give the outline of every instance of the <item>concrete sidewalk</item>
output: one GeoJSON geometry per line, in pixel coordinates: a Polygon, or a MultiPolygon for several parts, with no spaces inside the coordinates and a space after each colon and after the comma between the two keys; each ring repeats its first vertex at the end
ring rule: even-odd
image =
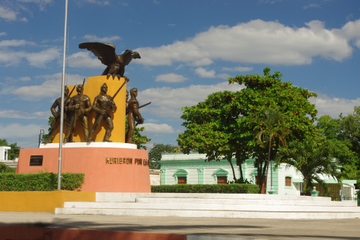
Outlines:
{"type": "Polygon", "coordinates": [[[360,239],[360,219],[322,220],[293,220],[271,219],[239,219],[217,218],[192,218],[170,217],[144,217],[122,216],[86,215],[56,215],[52,213],[7,212],[0,212],[0,225],[12,225],[42,223],[46,225],[50,228],[57,228],[78,229],[135,232],[170,233],[188,235],[188,240],[218,240],[222,239],[226,240],[235,239],[360,239]]]}

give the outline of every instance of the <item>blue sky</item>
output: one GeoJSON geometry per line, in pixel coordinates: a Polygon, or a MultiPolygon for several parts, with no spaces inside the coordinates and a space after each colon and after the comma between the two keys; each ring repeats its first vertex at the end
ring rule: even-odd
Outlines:
{"type": "MultiPolygon", "coordinates": [[[[81,84],[84,77],[100,75],[105,68],[91,52],[77,48],[79,43],[90,41],[113,43],[119,55],[126,49],[138,50],[142,58],[134,60],[127,66],[125,75],[130,78],[128,89],[135,87],[139,90],[138,100],[141,104],[151,101],[151,105],[142,109],[141,113],[145,119],[145,134],[152,139],[148,146],[154,143],[175,144],[178,134],[185,130],[181,125],[181,107],[194,105],[213,92],[226,90],[239,91],[243,86],[227,84],[227,78],[238,75],[261,74],[264,67],[270,67],[272,71],[280,71],[283,75],[283,81],[289,81],[298,86],[319,94],[318,98],[310,100],[317,105],[319,116],[327,114],[335,118],[341,113],[345,114],[352,113],[354,106],[360,106],[359,90],[360,36],[360,1],[356,0],[210,0],[169,0],[129,1],[107,0],[69,0],[67,42],[66,85],[81,84]]],[[[37,147],[38,135],[41,128],[47,130],[47,119],[51,114],[49,109],[56,98],[60,96],[63,43],[65,1],[56,0],[0,0],[0,136],[25,148],[37,147]]]]}

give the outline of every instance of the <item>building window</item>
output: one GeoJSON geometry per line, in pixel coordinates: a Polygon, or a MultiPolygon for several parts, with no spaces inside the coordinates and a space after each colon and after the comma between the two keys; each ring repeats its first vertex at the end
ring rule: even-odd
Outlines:
{"type": "Polygon", "coordinates": [[[187,184],[187,178],[188,174],[187,170],[183,169],[178,169],[174,174],[175,179],[175,183],[180,184],[187,184]]]}
{"type": "Polygon", "coordinates": [[[291,177],[285,177],[285,186],[287,186],[291,187],[291,177]]]}
{"type": "Polygon", "coordinates": [[[187,177],[178,177],[178,184],[186,184],[187,182],[187,177]]]}
{"type": "Polygon", "coordinates": [[[217,184],[227,184],[227,176],[217,176],[217,184]]]}
{"type": "Polygon", "coordinates": [[[214,180],[214,184],[226,184],[227,182],[228,177],[229,173],[229,172],[221,168],[217,169],[217,170],[213,172],[214,180]]]}

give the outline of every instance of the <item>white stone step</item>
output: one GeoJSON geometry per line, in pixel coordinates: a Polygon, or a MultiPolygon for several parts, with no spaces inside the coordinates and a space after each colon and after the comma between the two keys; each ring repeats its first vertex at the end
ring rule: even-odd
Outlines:
{"type": "Polygon", "coordinates": [[[134,216],[154,216],[189,217],[205,217],[228,218],[259,218],[282,219],[337,219],[358,218],[360,217],[360,213],[339,212],[275,212],[253,211],[220,211],[198,210],[169,210],[147,209],[97,209],[57,208],[55,214],[76,214],[99,215],[111,215],[134,216]]]}
{"type": "Polygon", "coordinates": [[[288,212],[301,212],[305,211],[310,212],[320,212],[318,211],[327,212],[331,211],[334,212],[356,212],[360,213],[360,208],[346,207],[339,207],[317,206],[301,206],[279,205],[264,205],[260,204],[252,205],[231,205],[219,203],[206,204],[196,203],[174,203],[170,202],[162,203],[139,203],[141,202],[133,203],[108,203],[86,202],[65,202],[64,208],[105,209],[148,209],[171,210],[204,210],[215,211],[219,210],[234,211],[247,211],[288,212]]]}
{"type": "Polygon", "coordinates": [[[306,196],[284,195],[279,195],[257,194],[226,194],[192,193],[116,193],[100,192],[96,192],[96,199],[98,202],[135,201],[135,198],[189,198],[212,199],[245,199],[268,200],[276,200],[280,201],[291,200],[305,200],[317,202],[327,201],[331,201],[331,197],[314,197],[306,196]]]}
{"type": "MultiPolygon", "coordinates": [[[[270,199],[257,200],[259,199],[211,199],[189,198],[174,198],[170,200],[167,198],[148,198],[143,197],[139,198],[135,198],[135,202],[152,203],[166,203],[170,201],[174,203],[194,203],[211,204],[221,202],[222,204],[233,205],[252,205],[256,204],[267,205],[280,205],[279,200],[270,199]]],[[[357,206],[357,201],[313,201],[298,199],[292,199],[290,200],[281,200],[281,205],[302,206],[306,206],[310,205],[317,206],[327,206],[350,207],[357,206]]]]}
{"type": "Polygon", "coordinates": [[[111,215],[146,216],[166,216],[189,217],[212,217],[235,218],[265,218],[288,219],[329,219],[360,218],[360,208],[356,206],[356,201],[336,202],[330,201],[330,198],[299,196],[262,195],[258,194],[203,194],[181,193],[96,193],[96,202],[66,202],[63,208],[56,208],[55,214],[88,214],[111,215]]]}

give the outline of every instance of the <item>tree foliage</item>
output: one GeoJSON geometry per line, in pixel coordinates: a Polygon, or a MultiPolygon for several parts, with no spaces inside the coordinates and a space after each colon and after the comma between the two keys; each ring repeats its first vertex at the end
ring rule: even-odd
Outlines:
{"type": "MultiPolygon", "coordinates": [[[[290,130],[285,126],[282,115],[279,111],[268,108],[264,108],[260,111],[266,116],[261,119],[260,127],[261,125],[261,130],[257,134],[258,140],[261,146],[265,149],[264,141],[268,141],[268,155],[266,163],[267,167],[266,168],[266,175],[268,175],[269,164],[271,155],[271,150],[273,146],[272,142],[277,137],[282,144],[282,145],[286,145],[286,137],[290,134],[290,130]]],[[[271,186],[272,184],[272,178],[271,180],[271,186]]]]}
{"type": "Polygon", "coordinates": [[[9,150],[8,151],[8,160],[14,160],[14,159],[19,157],[20,147],[16,145],[18,144],[16,142],[14,143],[9,144],[6,139],[0,139],[0,146],[8,146],[12,148],[9,150]]]}
{"type": "Polygon", "coordinates": [[[179,147],[177,146],[173,146],[169,144],[154,144],[152,149],[149,152],[150,169],[159,169],[160,167],[158,161],[161,160],[161,154],[164,153],[175,153],[180,151],[179,147]]]}
{"type": "Polygon", "coordinates": [[[14,168],[12,168],[3,163],[0,163],[0,173],[15,173],[16,169],[14,168]]]}
{"type": "MultiPolygon", "coordinates": [[[[54,122],[55,118],[54,116],[49,116],[48,121],[48,127],[49,125],[48,129],[48,133],[50,133],[52,129],[51,124],[53,120],[54,122]]],[[[46,143],[45,142],[47,139],[48,138],[48,134],[44,134],[43,136],[42,134],[42,140],[41,138],[42,143],[46,143]]],[[[51,143],[53,139],[51,139],[50,142],[51,143]]]]}
{"type": "MultiPolygon", "coordinates": [[[[203,101],[194,106],[182,108],[184,114],[180,117],[184,120],[183,125],[186,129],[183,133],[179,135],[178,142],[183,152],[197,151],[207,154],[209,160],[218,159],[222,157],[228,160],[235,157],[240,168],[242,162],[250,157],[256,158],[255,165],[257,168],[257,183],[260,187],[265,179],[267,166],[265,159],[267,160],[269,140],[264,139],[261,145],[256,136],[258,132],[266,129],[263,120],[265,116],[261,110],[265,107],[278,111],[282,115],[284,124],[274,126],[274,132],[282,131],[285,128],[291,131],[291,135],[287,136],[287,140],[301,140],[310,135],[315,135],[316,129],[313,124],[317,113],[315,106],[308,101],[309,97],[318,96],[308,90],[293,86],[291,82],[281,82],[282,73],[276,72],[271,75],[269,68],[264,68],[264,76],[256,75],[237,76],[228,80],[231,85],[237,83],[246,87],[240,91],[236,92],[227,91],[214,93],[210,95],[203,101]]],[[[271,145],[271,157],[275,156],[277,150],[281,144],[281,139],[275,137],[271,145]]]]}
{"type": "Polygon", "coordinates": [[[360,144],[358,139],[360,139],[360,108],[355,106],[354,113],[344,117],[341,113],[338,119],[334,119],[327,115],[322,116],[318,120],[317,127],[321,136],[327,137],[328,143],[332,145],[333,152],[334,157],[338,158],[339,163],[342,167],[341,172],[343,179],[354,179],[360,182],[360,144]]]}
{"type": "Polygon", "coordinates": [[[323,176],[328,176],[340,181],[341,176],[334,153],[333,145],[325,138],[319,137],[315,139],[306,139],[302,141],[297,141],[295,140],[291,142],[286,146],[279,149],[276,160],[277,162],[276,166],[278,166],[282,163],[292,166],[303,175],[304,185],[303,191],[309,193],[312,189],[314,180],[319,183],[324,190],[325,194],[327,193],[328,189],[327,185],[322,177],[323,176]]]}

